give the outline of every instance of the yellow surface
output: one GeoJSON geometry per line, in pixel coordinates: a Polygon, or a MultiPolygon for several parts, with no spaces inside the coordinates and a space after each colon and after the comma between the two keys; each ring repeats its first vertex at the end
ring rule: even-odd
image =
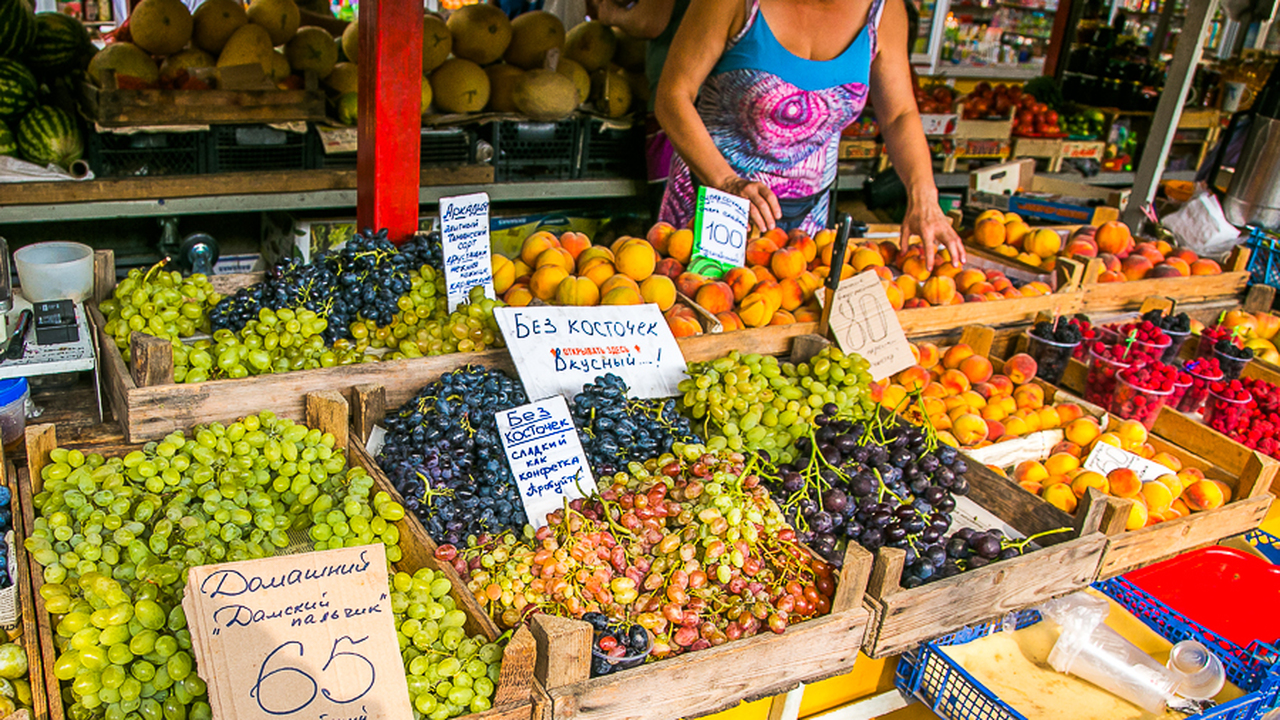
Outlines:
{"type": "Polygon", "coordinates": [[[806,718],[864,697],[887,691],[893,688],[893,675],[896,665],[896,658],[874,660],[860,653],[853,670],[849,673],[805,686],[799,713],[799,718],[806,718]]]}
{"type": "Polygon", "coordinates": [[[735,707],[714,715],[707,716],[707,720],[767,720],[771,701],[768,697],[751,703],[741,703],[735,707]]]}
{"type": "Polygon", "coordinates": [[[1266,518],[1260,526],[1260,529],[1273,535],[1280,536],[1280,501],[1273,501],[1266,518]]]}

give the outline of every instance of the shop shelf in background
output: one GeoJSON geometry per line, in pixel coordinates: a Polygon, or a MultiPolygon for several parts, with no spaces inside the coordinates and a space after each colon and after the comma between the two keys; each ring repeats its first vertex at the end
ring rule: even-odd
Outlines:
{"type": "Polygon", "coordinates": [[[141,131],[118,133],[103,130],[87,134],[87,159],[96,178],[147,177],[200,174],[208,171],[207,149],[208,131],[181,132],[141,131]]]}
{"type": "Polygon", "coordinates": [[[581,131],[583,135],[581,158],[578,171],[579,177],[586,178],[619,177],[641,179],[646,176],[644,151],[645,147],[644,125],[637,120],[610,120],[589,116],[583,119],[581,131]]]}
{"type": "MultiPolygon", "coordinates": [[[[423,127],[421,131],[421,148],[420,163],[424,168],[441,166],[454,167],[475,163],[475,133],[469,129],[461,127],[435,128],[423,127]]],[[[338,128],[316,125],[309,132],[315,164],[317,168],[355,170],[357,165],[357,151],[356,128],[338,128]]]]}
{"type": "Polygon", "coordinates": [[[544,122],[497,120],[485,125],[481,133],[492,146],[496,182],[574,179],[577,175],[582,139],[582,121],[572,118],[555,122],[544,122]]]}
{"type": "Polygon", "coordinates": [[[159,89],[119,89],[113,72],[102,72],[98,83],[88,80],[83,84],[85,110],[91,120],[103,126],[118,127],[157,125],[199,125],[229,123],[317,121],[325,118],[325,97],[313,72],[306,73],[301,90],[282,90],[263,82],[262,70],[257,63],[229,68],[193,72],[211,85],[220,84],[218,89],[179,90],[159,89]]]}
{"type": "Polygon", "coordinates": [[[314,168],[314,164],[305,124],[298,124],[297,128],[283,129],[279,127],[264,125],[234,125],[214,126],[210,133],[211,150],[209,172],[216,173],[279,170],[302,170],[314,168]]]}

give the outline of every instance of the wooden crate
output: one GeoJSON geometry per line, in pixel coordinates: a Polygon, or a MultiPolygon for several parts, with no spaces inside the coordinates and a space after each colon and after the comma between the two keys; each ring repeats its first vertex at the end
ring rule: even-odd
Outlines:
{"type": "MultiPolygon", "coordinates": [[[[533,680],[536,646],[532,633],[522,628],[510,640],[505,648],[497,690],[490,710],[465,716],[466,720],[527,720],[532,717],[533,680]]],[[[452,583],[450,594],[467,616],[466,631],[471,634],[480,633],[492,641],[500,636],[451,565],[437,561],[434,555],[435,546],[417,521],[407,515],[395,524],[400,533],[400,546],[403,556],[394,568],[410,573],[424,566],[442,572],[452,583]]],[[[29,525],[35,522],[33,497],[42,490],[41,469],[48,463],[49,452],[57,446],[56,431],[53,425],[39,425],[26,428],[27,466],[15,473],[23,523],[29,525]]],[[[63,720],[65,716],[59,682],[52,672],[57,653],[53,637],[55,621],[45,608],[39,589],[43,582],[38,566],[25,551],[19,560],[30,568],[38,629],[40,662],[44,675],[44,686],[53,689],[48,698],[49,720],[63,720]]],[[[334,434],[336,447],[345,447],[350,436],[348,403],[338,392],[328,391],[308,395],[305,400],[307,425],[334,434]]],[[[348,463],[363,468],[359,444],[352,444],[348,451],[348,463]]],[[[370,494],[376,494],[380,488],[375,485],[370,494]]]]}
{"type": "MultiPolygon", "coordinates": [[[[242,89],[176,90],[154,89],[137,90],[119,89],[116,85],[114,73],[103,73],[100,84],[86,82],[83,87],[86,110],[91,120],[106,127],[195,125],[246,123],[271,123],[301,121],[323,121],[325,117],[325,96],[314,73],[306,73],[304,88],[299,90],[261,89],[242,89]]],[[[261,78],[261,69],[257,67],[257,76],[261,78]]],[[[222,74],[232,69],[224,68],[222,74]]]]}
{"type": "Polygon", "coordinates": [[[15,554],[14,563],[17,567],[17,576],[10,579],[17,585],[17,599],[20,621],[18,627],[9,631],[5,639],[21,643],[27,655],[29,669],[28,674],[32,697],[31,715],[36,720],[48,720],[50,716],[50,703],[46,683],[46,664],[42,660],[42,656],[36,597],[32,586],[38,579],[32,576],[32,567],[28,562],[24,544],[30,523],[24,519],[18,484],[18,476],[14,465],[0,458],[0,472],[4,472],[4,482],[11,492],[11,507],[14,544],[8,551],[15,554]]]}
{"type": "Polygon", "coordinates": [[[1067,159],[1086,159],[1101,160],[1106,144],[1100,141],[1082,141],[1059,138],[1032,138],[1020,137],[1014,139],[1013,158],[1029,158],[1044,159],[1048,161],[1047,168],[1048,173],[1057,173],[1061,171],[1063,161],[1067,159]]]}
{"type": "Polygon", "coordinates": [[[1084,304],[1085,294],[1078,291],[1067,291],[1033,297],[901,310],[896,313],[907,337],[928,335],[948,331],[971,324],[999,326],[1027,324],[1042,312],[1055,312],[1062,315],[1080,312],[1084,304]]]}
{"type": "Polygon", "coordinates": [[[1249,249],[1239,245],[1218,275],[1195,275],[1187,277],[1156,278],[1110,283],[1098,283],[1097,279],[1102,271],[1102,260],[1077,258],[1086,262],[1082,283],[1085,295],[1082,311],[1088,313],[1137,309],[1148,297],[1157,296],[1176,300],[1179,304],[1229,300],[1237,301],[1242,300],[1251,276],[1247,270],[1249,249]]]}
{"type": "Polygon", "coordinates": [[[877,160],[881,153],[881,145],[875,139],[850,139],[842,138],[839,143],[838,160],[846,161],[865,160],[877,160]]]}

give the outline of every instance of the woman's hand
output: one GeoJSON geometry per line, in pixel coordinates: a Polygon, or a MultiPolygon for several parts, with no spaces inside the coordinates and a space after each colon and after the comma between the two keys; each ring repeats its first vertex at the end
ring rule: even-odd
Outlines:
{"type": "Polygon", "coordinates": [[[905,252],[908,247],[912,236],[919,236],[923,242],[925,263],[929,271],[933,269],[939,243],[948,250],[951,264],[957,267],[961,266],[967,259],[962,241],[952,227],[950,220],[942,212],[936,200],[918,200],[913,198],[908,200],[907,210],[902,224],[900,240],[900,249],[905,252]]]}
{"type": "Polygon", "coordinates": [[[781,218],[781,210],[777,198],[769,187],[763,183],[736,176],[732,177],[721,183],[719,190],[747,199],[750,203],[749,210],[751,224],[757,228],[763,233],[774,228],[777,220],[781,218]]]}

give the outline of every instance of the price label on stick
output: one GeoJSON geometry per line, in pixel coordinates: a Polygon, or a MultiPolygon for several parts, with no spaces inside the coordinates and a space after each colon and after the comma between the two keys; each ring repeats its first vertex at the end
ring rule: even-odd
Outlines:
{"type": "MultiPolygon", "coordinates": [[[[908,342],[878,276],[872,271],[865,271],[842,281],[833,296],[830,318],[830,326],[837,342],[843,351],[860,355],[870,363],[870,374],[874,380],[879,381],[910,367],[915,361],[908,342]]],[[[823,295],[819,293],[820,302],[823,295]]]]}
{"type": "Polygon", "coordinates": [[[656,304],[631,306],[587,307],[507,307],[495,309],[495,316],[528,396],[532,399],[542,399],[557,395],[572,397],[600,375],[613,372],[624,380],[633,395],[642,398],[670,397],[678,394],[677,386],[685,376],[686,366],[680,348],[656,304]]]}
{"type": "Polygon", "coordinates": [[[744,266],[750,203],[746,199],[708,187],[702,186],[698,191],[694,229],[695,235],[693,253],[698,272],[720,277],[731,268],[744,266]],[[713,262],[697,264],[697,257],[713,262]]]}
{"type": "Polygon", "coordinates": [[[1124,468],[1132,469],[1144,483],[1152,481],[1161,476],[1172,472],[1169,468],[1109,444],[1098,441],[1083,465],[1084,469],[1097,472],[1105,476],[1115,469],[1124,468]]]}
{"type": "Polygon", "coordinates": [[[588,496],[597,489],[566,401],[562,395],[552,397],[495,414],[496,424],[529,521],[536,528],[544,526],[547,513],[563,507],[564,501],[588,496]]]}
{"type": "Polygon", "coordinates": [[[441,232],[448,305],[449,312],[454,311],[458,305],[467,301],[470,290],[476,286],[483,286],[487,297],[496,298],[493,284],[489,219],[490,200],[486,192],[440,199],[441,232]]]}
{"type": "Polygon", "coordinates": [[[214,719],[274,720],[412,720],[413,716],[390,603],[385,548],[380,544],[369,545],[190,568],[183,603],[200,676],[206,679],[214,719]]]}

